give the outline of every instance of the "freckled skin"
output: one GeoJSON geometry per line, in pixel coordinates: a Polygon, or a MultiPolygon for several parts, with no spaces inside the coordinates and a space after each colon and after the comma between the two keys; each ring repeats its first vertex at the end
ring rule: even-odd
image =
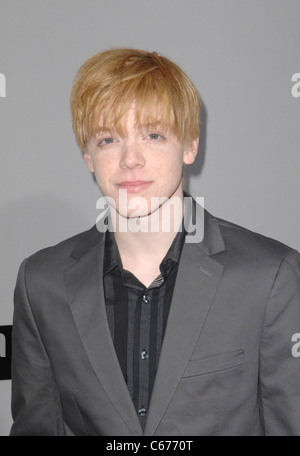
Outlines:
{"type": "Polygon", "coordinates": [[[156,130],[148,130],[135,124],[134,108],[131,108],[127,118],[126,127],[126,135],[122,137],[116,133],[112,136],[106,132],[101,132],[95,137],[89,138],[84,155],[90,172],[94,173],[101,192],[104,196],[113,198],[116,203],[117,210],[121,215],[130,216],[135,210],[129,207],[130,200],[135,196],[130,191],[130,186],[127,190],[127,208],[119,200],[120,183],[130,181],[142,181],[150,184],[137,191],[138,195],[144,198],[145,203],[140,215],[145,215],[156,210],[158,206],[150,204],[151,197],[168,198],[176,195],[183,199],[182,186],[182,175],[183,165],[193,163],[197,152],[198,140],[194,140],[189,148],[185,148],[173,133],[156,130]]]}

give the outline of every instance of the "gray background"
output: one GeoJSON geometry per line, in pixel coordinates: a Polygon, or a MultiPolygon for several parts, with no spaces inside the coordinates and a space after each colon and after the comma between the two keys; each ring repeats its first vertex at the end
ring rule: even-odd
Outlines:
{"type": "MultiPolygon", "coordinates": [[[[99,193],[87,169],[73,137],[69,107],[69,96],[73,79],[79,66],[90,56],[109,47],[122,46],[155,50],[169,57],[185,69],[198,88],[204,104],[202,119],[203,125],[199,157],[194,169],[188,172],[187,179],[191,193],[195,196],[204,196],[206,207],[211,213],[283,242],[300,250],[299,223],[300,99],[292,96],[292,75],[300,71],[300,0],[4,0],[0,0],[0,72],[6,76],[6,98],[0,98],[1,190],[0,212],[1,216],[1,286],[0,325],[11,325],[13,309],[12,299],[17,271],[22,259],[40,248],[53,244],[93,225],[97,215],[95,206],[99,193]]],[[[10,405],[10,380],[0,381],[0,435],[7,435],[11,424],[10,405]]]]}

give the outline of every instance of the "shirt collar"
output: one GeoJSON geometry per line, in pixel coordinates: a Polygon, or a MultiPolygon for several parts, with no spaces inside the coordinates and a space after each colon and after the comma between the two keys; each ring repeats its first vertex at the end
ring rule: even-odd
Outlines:
{"type": "MultiPolygon", "coordinates": [[[[115,238],[114,233],[108,230],[107,229],[105,237],[105,250],[103,268],[103,274],[104,276],[117,266],[122,270],[122,263],[117,245],[115,238]]],[[[185,231],[182,223],[180,232],[179,230],[176,235],[168,251],[162,261],[160,267],[161,270],[168,262],[168,260],[172,260],[174,262],[179,263],[181,254],[185,239],[185,231]]]]}
{"type": "Polygon", "coordinates": [[[122,269],[122,264],[118,248],[115,239],[113,232],[107,230],[105,234],[105,247],[103,267],[103,274],[104,276],[109,273],[112,269],[118,266],[122,269]]]}

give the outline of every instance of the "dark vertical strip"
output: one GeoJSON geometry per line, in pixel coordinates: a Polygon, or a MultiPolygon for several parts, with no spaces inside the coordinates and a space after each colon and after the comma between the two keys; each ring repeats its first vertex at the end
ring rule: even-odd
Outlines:
{"type": "Polygon", "coordinates": [[[133,397],[134,385],[134,367],[133,369],[134,361],[134,349],[136,344],[135,337],[135,319],[136,299],[128,299],[128,326],[127,349],[127,384],[131,397],[133,397]]]}
{"type": "Polygon", "coordinates": [[[116,351],[119,361],[122,372],[127,383],[127,326],[126,322],[128,321],[128,302],[127,289],[124,287],[122,287],[122,280],[120,275],[115,275],[114,273],[113,280],[114,284],[113,285],[115,292],[114,319],[114,343],[116,351]],[[126,293],[126,296],[123,294],[126,293]]]}
{"type": "Polygon", "coordinates": [[[153,290],[153,298],[151,307],[150,330],[150,339],[149,362],[149,403],[150,400],[154,384],[156,374],[158,357],[157,356],[157,349],[159,345],[159,331],[157,331],[158,327],[158,315],[160,315],[159,308],[162,304],[160,301],[162,291],[165,287],[161,287],[153,290]]]}
{"type": "Polygon", "coordinates": [[[151,313],[153,298],[152,292],[147,289],[147,293],[149,300],[147,303],[142,301],[141,305],[142,307],[141,316],[140,335],[139,358],[139,407],[148,409],[149,399],[149,357],[142,357],[141,354],[144,349],[149,356],[150,349],[150,329],[151,313]]]}
{"type": "Polygon", "coordinates": [[[171,305],[172,298],[175,286],[175,284],[178,268],[178,264],[174,263],[172,268],[169,274],[168,279],[166,282],[166,286],[164,303],[163,322],[163,338],[165,332],[168,318],[171,305]]]}
{"type": "Polygon", "coordinates": [[[103,279],[104,285],[105,299],[107,318],[112,340],[114,340],[114,305],[115,293],[114,289],[112,276],[108,273],[103,279]]]}
{"type": "MultiPolygon", "coordinates": [[[[134,345],[133,364],[133,394],[132,398],[136,409],[138,409],[139,405],[138,403],[139,399],[139,361],[140,355],[139,351],[140,343],[140,336],[141,314],[141,302],[138,300],[136,300],[136,305],[134,323],[134,335],[135,341],[134,345]]],[[[134,296],[131,298],[136,299],[134,296]]]]}

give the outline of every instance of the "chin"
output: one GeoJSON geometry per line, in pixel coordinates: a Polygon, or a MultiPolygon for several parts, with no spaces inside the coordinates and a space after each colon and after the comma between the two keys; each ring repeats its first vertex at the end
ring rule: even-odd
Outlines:
{"type": "Polygon", "coordinates": [[[147,207],[137,207],[133,209],[132,208],[128,208],[127,210],[123,208],[118,208],[117,211],[118,215],[124,218],[131,219],[149,216],[153,211],[147,207]]]}

